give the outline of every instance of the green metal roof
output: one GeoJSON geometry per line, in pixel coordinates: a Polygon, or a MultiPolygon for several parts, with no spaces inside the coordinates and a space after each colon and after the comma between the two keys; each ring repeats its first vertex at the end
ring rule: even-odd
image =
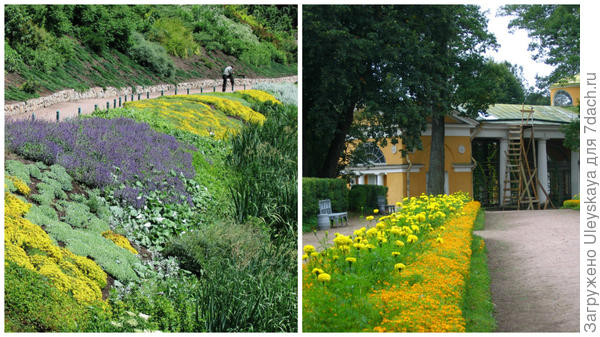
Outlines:
{"type": "MultiPolygon", "coordinates": [[[[556,106],[533,105],[511,104],[497,104],[490,106],[486,112],[487,116],[481,113],[477,118],[478,121],[501,121],[522,120],[522,109],[529,110],[533,108],[534,112],[533,117],[534,121],[539,122],[545,122],[568,123],[577,118],[577,114],[565,108],[556,106]]],[[[525,117],[527,117],[528,112],[525,112],[525,117]]]]}

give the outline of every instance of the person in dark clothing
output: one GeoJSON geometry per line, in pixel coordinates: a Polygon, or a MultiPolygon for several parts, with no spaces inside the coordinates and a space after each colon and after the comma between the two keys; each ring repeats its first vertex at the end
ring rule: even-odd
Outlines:
{"type": "Polygon", "coordinates": [[[224,69],[223,74],[223,84],[222,91],[225,92],[226,88],[227,79],[229,78],[231,83],[232,91],[234,90],[234,85],[233,68],[232,66],[228,66],[224,69]]]}

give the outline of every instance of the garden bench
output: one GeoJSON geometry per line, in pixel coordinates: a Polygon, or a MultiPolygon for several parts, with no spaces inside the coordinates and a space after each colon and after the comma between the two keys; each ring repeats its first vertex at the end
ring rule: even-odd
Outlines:
{"type": "Polygon", "coordinates": [[[395,205],[390,205],[386,204],[386,197],[382,195],[378,195],[380,196],[377,196],[377,205],[380,211],[387,214],[390,214],[395,212],[395,205]]]}
{"type": "Polygon", "coordinates": [[[343,212],[335,213],[332,212],[331,203],[330,199],[323,200],[319,200],[319,206],[318,223],[319,229],[327,229],[331,227],[344,226],[348,226],[348,221],[347,212],[343,212]]]}

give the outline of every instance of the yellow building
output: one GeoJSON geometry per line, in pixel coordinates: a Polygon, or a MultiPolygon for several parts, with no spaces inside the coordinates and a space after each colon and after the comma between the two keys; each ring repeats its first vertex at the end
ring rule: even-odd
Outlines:
{"type": "Polygon", "coordinates": [[[578,74],[573,77],[553,84],[550,86],[551,106],[578,106],[580,101],[580,75],[578,74]]]}
{"type": "MultiPolygon", "coordinates": [[[[506,186],[507,156],[509,130],[520,125],[523,106],[511,104],[495,104],[474,119],[457,116],[446,117],[445,144],[445,182],[444,191],[449,194],[460,191],[469,193],[486,206],[502,206],[506,186]]],[[[554,106],[527,106],[535,111],[532,116],[538,174],[537,178],[555,204],[578,193],[579,154],[565,148],[562,144],[564,137],[560,127],[576,118],[576,114],[565,108],[554,106]]],[[[381,148],[373,143],[363,144],[369,154],[369,165],[359,165],[347,167],[346,172],[354,176],[354,184],[374,184],[388,186],[387,203],[392,204],[408,196],[418,196],[426,192],[429,167],[431,138],[430,124],[422,135],[423,150],[411,152],[404,158],[401,152],[401,144],[392,145],[389,141],[387,147],[381,148]]],[[[540,201],[545,201],[544,193],[540,192],[540,201]]]]}

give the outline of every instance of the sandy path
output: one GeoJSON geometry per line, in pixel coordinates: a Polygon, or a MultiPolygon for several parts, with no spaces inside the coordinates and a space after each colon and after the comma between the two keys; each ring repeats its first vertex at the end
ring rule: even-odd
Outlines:
{"type": "Polygon", "coordinates": [[[488,251],[488,265],[490,270],[492,299],[495,306],[495,315],[498,325],[497,331],[508,332],[570,332],[579,331],[579,212],[571,210],[543,210],[539,211],[520,211],[486,212],[486,221],[485,230],[474,232],[485,239],[488,251]]]}
{"type": "MultiPolygon", "coordinates": [[[[41,120],[56,121],[56,111],[60,110],[60,120],[76,117],[80,106],[82,114],[91,114],[94,110],[96,103],[99,109],[105,109],[108,101],[112,110],[114,104],[114,99],[116,99],[118,108],[118,96],[112,96],[101,98],[89,99],[60,103],[35,111],[35,118],[41,120]]],[[[25,113],[23,114],[17,114],[6,117],[6,121],[19,120],[31,118],[32,113],[25,113]]],[[[222,91],[222,85],[220,84],[213,88],[213,86],[202,88],[203,92],[212,92],[215,88],[217,93],[222,91]]],[[[190,94],[194,94],[201,93],[201,88],[190,89],[190,94]]],[[[150,93],[149,98],[155,98],[161,96],[160,92],[150,93]]],[[[235,91],[244,90],[243,85],[235,85],[235,91]]],[[[187,94],[186,89],[178,89],[178,95],[187,94]]],[[[174,90],[169,91],[165,91],[163,95],[175,95],[174,90]]],[[[231,92],[231,85],[228,80],[227,85],[226,92],[231,92]]],[[[147,99],[145,92],[140,95],[141,100],[147,99]]],[[[138,95],[134,93],[134,101],[138,101],[138,95]]],[[[251,89],[252,85],[246,85],[245,89],[251,89]]],[[[127,101],[131,101],[131,94],[127,96],[127,101]]],[[[124,103],[124,97],[121,102],[124,103]]]]}

